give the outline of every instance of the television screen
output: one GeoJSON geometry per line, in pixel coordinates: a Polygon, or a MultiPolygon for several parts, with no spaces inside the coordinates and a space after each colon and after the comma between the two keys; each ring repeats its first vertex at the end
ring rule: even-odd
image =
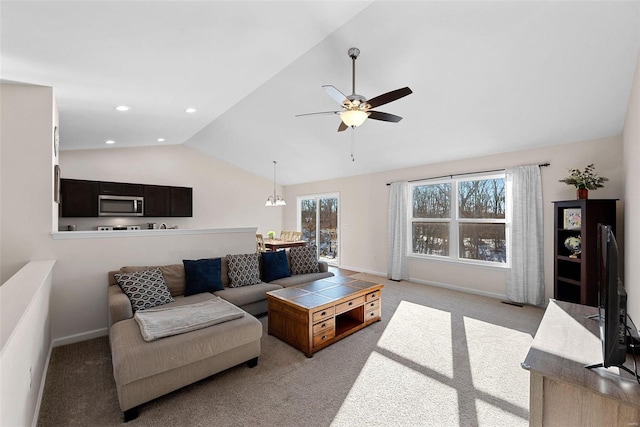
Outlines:
{"type": "Polygon", "coordinates": [[[626,293],[622,282],[619,277],[618,265],[619,261],[618,249],[612,229],[609,225],[598,224],[597,242],[598,248],[599,316],[600,337],[602,345],[603,359],[603,367],[622,366],[626,359],[626,293]]]}

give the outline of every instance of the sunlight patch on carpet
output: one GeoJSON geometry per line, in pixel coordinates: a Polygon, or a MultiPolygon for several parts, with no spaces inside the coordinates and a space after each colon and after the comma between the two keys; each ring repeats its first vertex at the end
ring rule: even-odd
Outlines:
{"type": "Polygon", "coordinates": [[[487,394],[489,398],[493,397],[503,405],[502,409],[513,412],[524,412],[528,414],[529,400],[529,372],[520,368],[520,364],[525,358],[533,339],[529,334],[472,318],[464,317],[464,329],[466,337],[471,377],[474,388],[487,394]],[[509,375],[505,377],[505,366],[510,366],[509,375]]]}
{"type": "Polygon", "coordinates": [[[449,378],[453,378],[453,365],[451,324],[450,313],[421,305],[405,301],[401,301],[378,342],[378,346],[405,359],[435,371],[449,378]]]}
{"type": "Polygon", "coordinates": [[[372,352],[331,424],[333,426],[373,425],[433,426],[450,425],[459,425],[457,394],[455,389],[442,383],[380,353],[372,352]]]}

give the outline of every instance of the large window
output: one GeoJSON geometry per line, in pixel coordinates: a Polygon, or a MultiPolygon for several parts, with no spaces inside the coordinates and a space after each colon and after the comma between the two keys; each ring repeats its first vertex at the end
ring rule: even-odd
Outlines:
{"type": "Polygon", "coordinates": [[[415,182],[412,186],[411,197],[412,214],[411,219],[411,251],[413,255],[426,256],[445,257],[449,259],[491,264],[492,265],[507,265],[506,195],[504,174],[490,175],[469,176],[444,180],[415,182]]]}

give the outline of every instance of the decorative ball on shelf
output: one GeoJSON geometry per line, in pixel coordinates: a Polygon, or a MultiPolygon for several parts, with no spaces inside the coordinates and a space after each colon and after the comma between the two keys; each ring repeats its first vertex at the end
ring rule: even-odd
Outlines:
{"type": "Polygon", "coordinates": [[[564,244],[564,245],[568,250],[572,252],[572,254],[568,257],[573,258],[577,258],[578,256],[581,252],[581,238],[578,234],[578,236],[571,236],[565,239],[564,244]]]}

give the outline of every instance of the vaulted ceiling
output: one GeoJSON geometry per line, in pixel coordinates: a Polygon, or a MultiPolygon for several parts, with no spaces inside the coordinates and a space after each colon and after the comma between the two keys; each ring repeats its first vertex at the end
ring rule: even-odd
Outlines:
{"type": "Polygon", "coordinates": [[[54,87],[60,114],[61,150],[184,144],[268,179],[273,175],[272,159],[278,161],[278,183],[286,185],[615,135],[622,133],[634,68],[640,46],[640,2],[560,2],[304,1],[200,1],[38,2],[4,1],[0,3],[1,79],[54,87]],[[330,83],[346,94],[351,94],[351,61],[346,52],[353,45],[362,51],[356,65],[356,92],[368,98],[408,85],[415,93],[377,109],[404,117],[399,124],[368,120],[359,128],[338,133],[338,115],[294,117],[298,114],[340,108],[321,88],[330,83]],[[131,107],[126,113],[113,109],[120,104],[131,107]],[[197,108],[197,113],[184,113],[187,107],[197,108]],[[349,155],[355,148],[355,162],[349,155]]]}

